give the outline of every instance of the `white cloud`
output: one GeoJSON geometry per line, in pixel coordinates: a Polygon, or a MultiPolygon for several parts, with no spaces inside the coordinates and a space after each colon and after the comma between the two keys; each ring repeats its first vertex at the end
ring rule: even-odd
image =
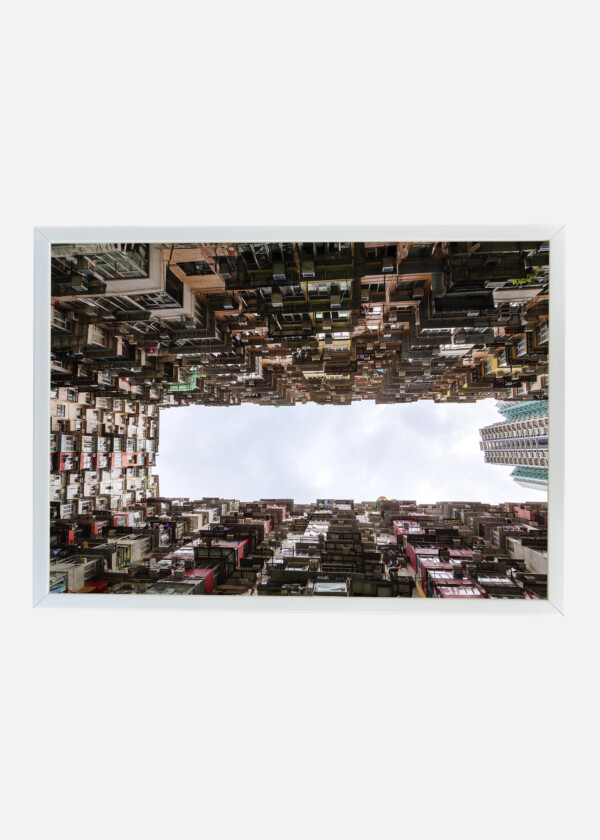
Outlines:
{"type": "Polygon", "coordinates": [[[163,495],[199,497],[209,494],[248,500],[277,496],[294,498],[299,502],[312,502],[318,497],[353,498],[358,501],[384,495],[390,498],[411,498],[423,503],[444,500],[474,500],[486,502],[545,500],[545,494],[521,488],[510,477],[511,467],[485,464],[479,445],[479,429],[500,419],[493,399],[466,405],[444,405],[426,401],[405,405],[376,405],[365,401],[346,406],[319,406],[314,404],[275,408],[248,404],[235,408],[193,406],[164,411],[161,415],[161,445],[157,463],[163,495]]]}

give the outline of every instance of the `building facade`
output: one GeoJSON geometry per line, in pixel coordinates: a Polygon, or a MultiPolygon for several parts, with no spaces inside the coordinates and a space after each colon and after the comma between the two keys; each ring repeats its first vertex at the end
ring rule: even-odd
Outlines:
{"type": "Polygon", "coordinates": [[[511,465],[515,467],[511,475],[519,485],[530,489],[545,490],[548,484],[548,401],[544,399],[513,404],[501,403],[499,409],[505,419],[480,430],[481,439],[480,446],[483,451],[486,463],[511,465]]]}
{"type": "Polygon", "coordinates": [[[490,505],[468,502],[447,502],[421,506],[412,501],[360,502],[326,499],[300,505],[291,500],[242,502],[238,500],[206,498],[198,500],[155,497],[147,503],[129,508],[130,517],[100,513],[53,523],[53,536],[60,539],[51,553],[50,572],[51,592],[130,594],[232,595],[344,597],[543,598],[547,590],[547,529],[545,505],[490,505]]]}
{"type": "Polygon", "coordinates": [[[237,405],[245,401],[278,406],[306,402],[341,404],[363,399],[384,403],[420,400],[471,402],[488,396],[507,401],[540,398],[546,395],[548,331],[548,243],[365,243],[162,244],[57,246],[52,260],[53,324],[53,353],[71,372],[73,355],[86,367],[114,362],[130,382],[165,382],[167,396],[163,404],[237,405]]]}

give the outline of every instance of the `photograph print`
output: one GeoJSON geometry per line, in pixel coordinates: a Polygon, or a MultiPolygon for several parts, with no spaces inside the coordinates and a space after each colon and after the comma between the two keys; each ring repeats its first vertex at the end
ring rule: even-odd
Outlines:
{"type": "Polygon", "coordinates": [[[549,241],[355,242],[96,242],[51,245],[49,593],[67,599],[72,594],[270,597],[530,600],[547,599],[548,383],[550,248],[549,241]]]}

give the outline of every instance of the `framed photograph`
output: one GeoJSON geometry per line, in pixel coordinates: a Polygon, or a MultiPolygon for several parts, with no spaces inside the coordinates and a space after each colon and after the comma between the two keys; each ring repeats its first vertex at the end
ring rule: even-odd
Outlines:
{"type": "Polygon", "coordinates": [[[42,228],[35,231],[35,487],[34,604],[45,607],[230,610],[387,611],[411,613],[559,614],[563,604],[563,556],[564,230],[557,227],[423,227],[382,228],[42,228]]]}

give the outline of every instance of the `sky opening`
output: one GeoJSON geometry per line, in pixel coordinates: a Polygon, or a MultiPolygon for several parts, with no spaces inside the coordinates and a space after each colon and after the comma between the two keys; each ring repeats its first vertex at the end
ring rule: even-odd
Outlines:
{"type": "Polygon", "coordinates": [[[382,495],[398,499],[415,499],[419,504],[445,500],[481,501],[486,503],[546,501],[546,493],[520,487],[509,477],[513,467],[486,463],[479,447],[479,429],[502,419],[492,398],[473,404],[437,404],[430,401],[383,405],[362,401],[343,406],[309,404],[277,407],[248,404],[230,408],[197,406],[181,407],[160,411],[160,451],[156,461],[161,495],[195,498],[214,496],[250,501],[261,498],[290,497],[300,503],[311,503],[317,498],[351,498],[357,501],[372,500],[382,495]]]}

